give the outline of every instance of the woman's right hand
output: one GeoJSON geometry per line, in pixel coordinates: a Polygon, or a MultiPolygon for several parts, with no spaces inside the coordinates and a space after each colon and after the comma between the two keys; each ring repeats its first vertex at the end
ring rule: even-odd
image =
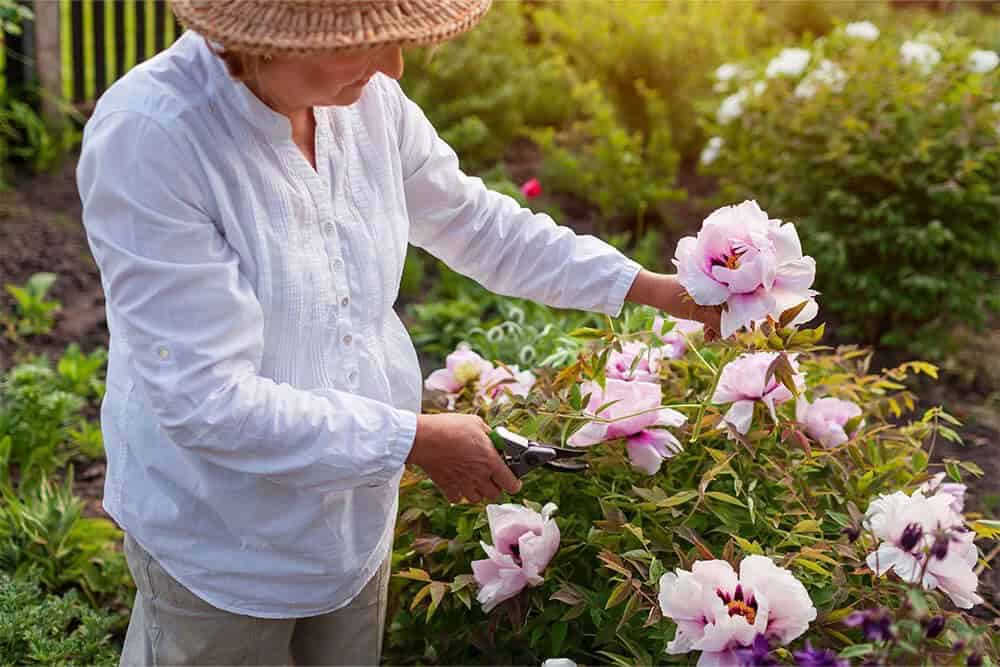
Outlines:
{"type": "Polygon", "coordinates": [[[407,463],[416,464],[425,471],[451,502],[457,502],[463,497],[474,503],[485,499],[498,500],[503,490],[515,494],[521,489],[521,483],[506,465],[489,437],[490,427],[479,416],[463,414],[418,415],[416,436],[407,463]]]}

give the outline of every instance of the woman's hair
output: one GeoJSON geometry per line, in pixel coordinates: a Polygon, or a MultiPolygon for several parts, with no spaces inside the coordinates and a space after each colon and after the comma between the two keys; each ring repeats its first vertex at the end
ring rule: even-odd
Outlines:
{"type": "Polygon", "coordinates": [[[232,78],[238,81],[247,81],[257,78],[259,72],[260,64],[266,60],[265,57],[224,50],[210,43],[209,44],[210,49],[225,63],[228,72],[232,78]]]}

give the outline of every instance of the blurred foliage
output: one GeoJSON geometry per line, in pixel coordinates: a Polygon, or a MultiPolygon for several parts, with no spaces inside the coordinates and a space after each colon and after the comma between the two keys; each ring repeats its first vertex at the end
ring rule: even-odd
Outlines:
{"type": "Polygon", "coordinates": [[[14,339],[25,336],[49,333],[54,325],[54,316],[61,308],[61,302],[47,299],[47,293],[58,278],[55,274],[48,272],[40,272],[32,275],[24,286],[5,284],[5,289],[14,301],[14,315],[0,314],[0,323],[5,325],[7,337],[14,339]]]}
{"type": "Polygon", "coordinates": [[[519,2],[497,2],[477,28],[457,40],[417,52],[408,58],[406,72],[402,84],[407,93],[425,112],[440,134],[461,156],[463,167],[470,171],[486,168],[501,160],[512,139],[525,128],[562,124],[575,114],[570,96],[552,93],[570,88],[570,73],[563,57],[553,50],[532,42],[525,7],[519,2]]]}
{"type": "Polygon", "coordinates": [[[722,202],[756,197],[779,217],[796,222],[808,253],[818,260],[817,284],[823,304],[834,317],[843,336],[939,356],[951,346],[950,331],[959,322],[981,325],[989,312],[1000,309],[1000,110],[1000,68],[985,74],[972,73],[967,66],[969,51],[982,46],[940,28],[937,32],[912,35],[886,31],[874,42],[851,39],[840,31],[805,45],[812,56],[803,76],[777,78],[754,84],[773,51],[747,63],[748,78],[740,82],[745,108],[732,122],[719,124],[715,104],[707,107],[706,122],[724,141],[721,152],[706,170],[720,177],[722,202]],[[923,40],[940,52],[942,61],[928,70],[901,62],[900,44],[905,39],[923,40]],[[814,95],[802,93],[801,78],[811,77],[823,59],[844,71],[842,85],[816,85],[814,95]],[[767,86],[761,94],[748,93],[755,84],[767,86]]]}

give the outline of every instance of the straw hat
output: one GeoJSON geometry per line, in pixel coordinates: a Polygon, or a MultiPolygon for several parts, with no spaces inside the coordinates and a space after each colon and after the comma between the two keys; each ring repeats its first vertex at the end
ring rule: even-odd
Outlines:
{"type": "Polygon", "coordinates": [[[352,50],[390,44],[408,46],[432,44],[450,39],[472,28],[488,10],[491,0],[170,0],[173,11],[182,24],[229,50],[250,55],[302,55],[352,50]]]}

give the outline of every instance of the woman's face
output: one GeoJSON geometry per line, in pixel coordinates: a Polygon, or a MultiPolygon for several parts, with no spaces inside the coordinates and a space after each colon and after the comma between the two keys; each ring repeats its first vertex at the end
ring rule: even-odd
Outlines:
{"type": "Polygon", "coordinates": [[[404,66],[401,47],[397,46],[384,46],[355,52],[303,57],[275,57],[270,62],[261,62],[255,82],[273,104],[285,109],[290,109],[319,106],[350,105],[359,99],[365,85],[374,73],[381,72],[396,80],[402,76],[404,66]]]}

